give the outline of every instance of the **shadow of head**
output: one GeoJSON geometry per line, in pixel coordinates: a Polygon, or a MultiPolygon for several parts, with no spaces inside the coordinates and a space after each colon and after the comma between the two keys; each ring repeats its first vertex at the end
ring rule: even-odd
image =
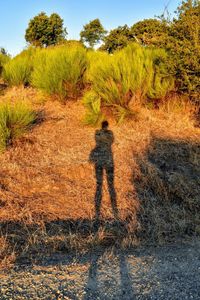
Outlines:
{"type": "Polygon", "coordinates": [[[114,141],[114,136],[112,131],[108,129],[109,124],[108,123],[107,121],[103,121],[102,123],[102,127],[100,130],[96,130],[95,135],[96,146],[95,147],[90,153],[89,158],[89,162],[102,165],[109,164],[113,163],[112,155],[112,151],[111,147],[114,141]]]}

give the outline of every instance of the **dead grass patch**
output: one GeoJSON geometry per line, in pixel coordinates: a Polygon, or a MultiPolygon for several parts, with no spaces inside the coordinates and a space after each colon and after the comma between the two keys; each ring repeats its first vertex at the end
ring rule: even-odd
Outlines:
{"type": "Polygon", "coordinates": [[[88,161],[90,152],[95,146],[94,134],[96,129],[82,125],[81,121],[84,114],[84,108],[80,102],[69,102],[65,106],[55,101],[48,101],[42,104],[37,102],[37,93],[32,89],[13,89],[0,98],[11,96],[13,100],[20,95],[26,97],[31,101],[36,109],[44,112],[45,116],[42,122],[31,131],[27,133],[1,156],[0,187],[0,223],[1,239],[5,241],[7,246],[1,250],[1,260],[11,257],[18,259],[25,256],[30,258],[35,255],[45,255],[53,251],[85,251],[99,245],[105,246],[111,245],[127,247],[137,244],[142,241],[154,243],[162,243],[186,236],[196,235],[200,234],[199,205],[200,194],[199,187],[199,157],[200,129],[195,127],[189,115],[185,116],[173,111],[151,110],[141,108],[136,120],[127,120],[124,124],[117,125],[113,119],[109,118],[110,128],[114,132],[115,141],[112,148],[114,157],[115,169],[115,188],[117,195],[117,204],[120,216],[120,221],[116,222],[113,217],[106,180],[104,182],[100,224],[95,223],[94,197],[96,186],[94,167],[88,161]]]}

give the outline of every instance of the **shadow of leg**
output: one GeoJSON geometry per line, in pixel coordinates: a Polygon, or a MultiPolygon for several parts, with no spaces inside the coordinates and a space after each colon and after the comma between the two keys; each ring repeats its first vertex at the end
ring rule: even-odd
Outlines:
{"type": "Polygon", "coordinates": [[[96,185],[95,202],[95,216],[98,221],[100,217],[100,209],[102,196],[102,192],[103,176],[103,167],[100,165],[96,164],[95,168],[96,176],[96,185]]]}
{"type": "Polygon", "coordinates": [[[135,299],[135,294],[132,288],[131,278],[129,273],[128,266],[126,260],[126,258],[123,252],[120,252],[119,255],[119,265],[120,269],[121,285],[121,298],[119,299],[131,299],[129,300],[135,299]]]}
{"type": "Polygon", "coordinates": [[[111,166],[107,166],[106,169],[107,180],[109,192],[110,196],[111,204],[113,212],[114,217],[117,219],[118,219],[118,211],[117,206],[116,193],[114,185],[114,168],[111,164],[111,166]]]}
{"type": "Polygon", "coordinates": [[[89,271],[87,284],[85,288],[85,294],[83,299],[85,300],[92,299],[98,299],[99,292],[98,291],[97,277],[98,263],[99,256],[96,254],[91,254],[91,261],[89,271]]]}

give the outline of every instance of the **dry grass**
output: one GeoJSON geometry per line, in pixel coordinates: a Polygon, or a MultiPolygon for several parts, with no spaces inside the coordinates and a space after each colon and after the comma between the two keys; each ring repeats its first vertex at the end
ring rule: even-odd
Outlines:
{"type": "Polygon", "coordinates": [[[81,125],[84,109],[80,102],[68,102],[66,106],[57,102],[47,101],[32,89],[11,89],[1,99],[9,98],[13,100],[24,97],[32,102],[36,110],[41,112],[41,123],[15,142],[13,146],[1,155],[0,190],[0,218],[1,245],[0,259],[5,262],[6,256],[9,261],[26,256],[48,253],[60,250],[72,251],[82,251],[98,245],[116,245],[120,244],[125,247],[137,244],[139,241],[162,242],[188,235],[200,234],[199,203],[199,160],[200,129],[194,127],[189,112],[184,114],[172,110],[167,113],[163,110],[149,110],[141,108],[136,120],[129,120],[119,126],[112,118],[108,121],[115,137],[113,148],[115,167],[115,187],[117,195],[117,203],[120,215],[120,221],[116,222],[113,218],[108,190],[105,181],[103,189],[103,198],[101,210],[101,220],[98,225],[94,219],[94,198],[96,183],[93,165],[89,164],[88,160],[90,152],[95,146],[94,135],[94,128],[81,125]]]}

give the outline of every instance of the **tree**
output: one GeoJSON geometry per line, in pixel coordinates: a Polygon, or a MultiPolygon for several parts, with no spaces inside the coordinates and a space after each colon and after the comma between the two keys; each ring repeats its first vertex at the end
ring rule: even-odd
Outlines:
{"type": "Polygon", "coordinates": [[[189,0],[187,1],[182,1],[182,4],[178,7],[177,12],[177,19],[174,19],[172,28],[171,33],[171,35],[175,37],[177,39],[183,40],[187,40],[191,42],[193,46],[197,47],[199,45],[200,39],[200,1],[195,1],[189,0]]]}
{"type": "Polygon", "coordinates": [[[111,30],[104,40],[104,44],[100,47],[100,50],[104,50],[108,52],[109,53],[113,53],[115,50],[125,48],[123,47],[127,46],[130,41],[135,41],[135,37],[134,36],[127,25],[123,25],[125,26],[120,26],[115,29],[111,30]]]}
{"type": "Polygon", "coordinates": [[[165,19],[164,15],[160,16],[160,20],[154,19],[147,19],[134,24],[131,28],[132,33],[146,46],[153,46],[163,48],[169,53],[168,65],[171,73],[175,74],[176,80],[176,86],[178,91],[189,95],[189,97],[195,100],[199,98],[200,90],[199,73],[200,75],[200,17],[200,2],[195,0],[188,0],[186,1],[182,1],[181,5],[177,9],[176,16],[173,20],[165,19]]]}
{"type": "Polygon", "coordinates": [[[52,45],[54,45],[63,40],[64,40],[67,34],[66,28],[63,27],[63,21],[59,15],[55,13],[51,14],[49,18],[46,14],[47,13],[42,12],[36,16],[32,19],[30,21],[27,29],[26,30],[25,37],[26,41],[35,46],[46,47],[52,45]]]}
{"type": "Polygon", "coordinates": [[[144,19],[146,20],[140,21],[135,24],[130,28],[126,25],[117,27],[116,29],[111,30],[109,34],[104,38],[104,44],[100,48],[100,50],[105,50],[112,54],[116,49],[121,49],[127,46],[131,42],[135,41],[141,44],[146,45],[151,45],[160,46],[161,42],[162,45],[168,35],[168,28],[167,23],[156,19],[144,19]]]}
{"type": "Polygon", "coordinates": [[[188,0],[186,1],[182,1],[181,5],[177,8],[177,18],[174,19],[170,27],[169,39],[166,44],[166,49],[170,52],[174,66],[176,74],[176,78],[178,89],[183,92],[188,94],[192,99],[199,102],[200,86],[199,76],[200,72],[200,8],[200,1],[188,0]]]}
{"type": "Polygon", "coordinates": [[[4,47],[0,47],[0,54],[7,55],[8,55],[8,54],[4,47]]]}
{"type": "Polygon", "coordinates": [[[10,60],[10,56],[5,49],[6,48],[0,47],[0,77],[1,77],[3,70],[4,65],[10,60]]]}
{"type": "Polygon", "coordinates": [[[140,40],[142,44],[147,45],[151,45],[160,46],[160,42],[161,44],[165,40],[168,35],[168,33],[169,27],[168,27],[166,22],[161,21],[157,19],[146,19],[138,22],[131,27],[131,31],[133,35],[134,35],[140,40]]]}
{"type": "Polygon", "coordinates": [[[88,24],[84,25],[83,29],[80,33],[81,41],[84,43],[88,43],[91,48],[93,48],[95,44],[101,41],[104,37],[107,32],[102,25],[99,19],[94,19],[94,20],[89,22],[88,24]]]}

